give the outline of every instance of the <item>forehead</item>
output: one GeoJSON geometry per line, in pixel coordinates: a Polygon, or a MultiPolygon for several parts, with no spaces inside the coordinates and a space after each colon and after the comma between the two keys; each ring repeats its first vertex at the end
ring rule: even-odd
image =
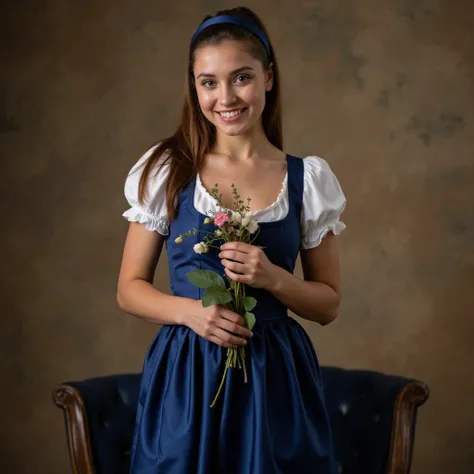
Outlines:
{"type": "Polygon", "coordinates": [[[242,41],[225,40],[215,45],[208,45],[198,48],[195,53],[194,68],[195,75],[203,73],[218,75],[225,75],[238,68],[245,66],[249,66],[255,69],[262,68],[261,62],[251,54],[251,46],[248,42],[242,41]]]}

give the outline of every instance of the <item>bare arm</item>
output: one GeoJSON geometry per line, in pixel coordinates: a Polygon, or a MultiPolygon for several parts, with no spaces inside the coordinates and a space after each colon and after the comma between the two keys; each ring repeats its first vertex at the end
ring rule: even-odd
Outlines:
{"type": "Polygon", "coordinates": [[[172,296],[160,291],[153,286],[153,278],[157,264],[161,254],[165,238],[157,232],[149,232],[142,223],[130,223],[124,249],[118,284],[117,300],[121,308],[128,313],[150,322],[158,324],[182,324],[187,315],[193,311],[193,300],[172,296]]]}
{"type": "Polygon", "coordinates": [[[330,232],[318,247],[301,251],[301,258],[304,276],[304,280],[300,279],[279,266],[272,264],[266,256],[263,250],[255,246],[238,242],[231,242],[223,245],[220,255],[227,275],[234,280],[259,288],[263,288],[268,290],[298,316],[325,325],[336,319],[340,303],[340,277],[338,252],[336,244],[336,237],[330,232]]]}
{"type": "Polygon", "coordinates": [[[340,302],[340,274],[338,250],[335,236],[330,232],[319,246],[311,249],[301,250],[301,258],[304,280],[299,278],[279,267],[275,268],[275,278],[268,289],[291,310],[300,317],[326,325],[337,319],[340,302]]]}

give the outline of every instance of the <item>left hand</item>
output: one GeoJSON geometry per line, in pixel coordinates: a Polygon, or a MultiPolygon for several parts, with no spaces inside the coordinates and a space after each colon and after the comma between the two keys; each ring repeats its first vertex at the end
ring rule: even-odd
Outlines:
{"type": "Polygon", "coordinates": [[[221,246],[221,251],[219,254],[221,261],[225,268],[225,272],[229,278],[237,282],[245,284],[257,288],[269,289],[273,284],[275,276],[275,265],[271,263],[262,249],[253,245],[241,242],[227,242],[221,246]]]}

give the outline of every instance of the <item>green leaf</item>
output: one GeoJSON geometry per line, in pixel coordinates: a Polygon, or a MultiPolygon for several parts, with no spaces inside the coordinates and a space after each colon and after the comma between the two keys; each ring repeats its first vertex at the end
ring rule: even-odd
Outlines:
{"type": "Polygon", "coordinates": [[[249,330],[252,330],[256,322],[256,319],[254,314],[250,312],[246,311],[244,318],[246,322],[246,325],[249,330]]]}
{"type": "Polygon", "coordinates": [[[229,303],[233,298],[229,291],[226,289],[216,285],[212,285],[207,288],[203,295],[202,302],[203,307],[207,307],[215,304],[222,305],[229,303]]]}
{"type": "Polygon", "coordinates": [[[244,299],[243,297],[244,308],[245,310],[250,312],[251,311],[254,309],[257,303],[257,301],[255,298],[251,297],[245,297],[244,299]]]}
{"type": "Polygon", "coordinates": [[[209,270],[204,270],[198,269],[189,272],[186,274],[190,282],[196,286],[204,289],[214,285],[221,287],[225,289],[226,287],[225,283],[222,277],[217,273],[213,271],[209,270]]]}

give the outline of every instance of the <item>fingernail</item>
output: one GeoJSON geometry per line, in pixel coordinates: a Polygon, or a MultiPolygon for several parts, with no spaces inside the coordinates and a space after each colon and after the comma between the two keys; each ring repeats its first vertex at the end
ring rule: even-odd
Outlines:
{"type": "Polygon", "coordinates": [[[246,342],[248,341],[244,340],[244,345],[248,343],[246,342]]]}

